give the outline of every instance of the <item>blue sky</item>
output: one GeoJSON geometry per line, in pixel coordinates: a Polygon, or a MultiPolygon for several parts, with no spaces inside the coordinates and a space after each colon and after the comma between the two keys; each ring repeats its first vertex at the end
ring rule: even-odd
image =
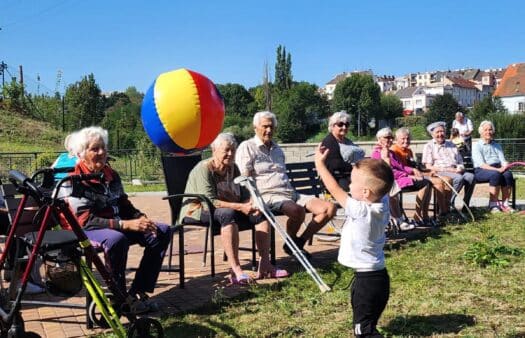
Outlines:
{"type": "Polygon", "coordinates": [[[54,90],[58,71],[63,72],[60,90],[91,72],[103,91],[123,90],[132,85],[144,93],[159,73],[185,67],[202,73],[217,83],[239,83],[249,88],[261,83],[265,61],[273,78],[276,48],[281,43],[292,54],[293,79],[323,85],[337,74],[346,71],[372,69],[376,74],[401,75],[408,73],[471,67],[484,68],[504,67],[511,63],[525,62],[525,1],[496,1],[354,1],[350,0],[316,1],[267,0],[263,1],[208,1],[192,0],[188,1],[52,0],[1,0],[0,5],[0,60],[8,64],[10,73],[17,75],[19,65],[23,65],[25,77],[29,87],[35,90],[37,76],[40,76],[41,91],[54,90]]]}

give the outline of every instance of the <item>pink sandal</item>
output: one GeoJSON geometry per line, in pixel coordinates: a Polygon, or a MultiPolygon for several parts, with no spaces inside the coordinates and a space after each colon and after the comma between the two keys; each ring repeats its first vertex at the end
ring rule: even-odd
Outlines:
{"type": "Polygon", "coordinates": [[[256,279],[275,278],[285,278],[289,276],[289,273],[284,269],[282,269],[276,268],[272,270],[261,274],[262,273],[258,273],[256,277],[256,279]]]}

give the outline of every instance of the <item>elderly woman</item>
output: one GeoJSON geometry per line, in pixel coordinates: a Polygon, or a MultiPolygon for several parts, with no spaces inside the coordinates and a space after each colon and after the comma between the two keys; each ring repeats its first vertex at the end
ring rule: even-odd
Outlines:
{"type": "MultiPolygon", "coordinates": [[[[258,210],[254,209],[249,198],[249,194],[237,184],[233,182],[236,177],[240,175],[239,168],[234,164],[235,152],[237,144],[232,134],[226,133],[220,133],[211,145],[212,157],[199,162],[190,173],[187,182],[185,193],[202,194],[208,197],[212,202],[215,208],[213,215],[214,225],[220,226],[223,246],[231,267],[230,280],[232,284],[246,284],[252,282],[252,278],[242,270],[238,256],[239,246],[239,239],[238,228],[240,224],[250,224],[256,228],[256,243],[259,253],[259,259],[258,270],[256,278],[261,279],[268,277],[276,278],[288,276],[288,272],[282,269],[278,269],[272,266],[269,260],[269,223],[258,210]]],[[[184,219],[190,218],[207,223],[210,216],[209,210],[204,210],[202,205],[199,201],[192,199],[186,199],[181,214],[184,219]]]]}
{"type": "Polygon", "coordinates": [[[328,156],[325,163],[330,172],[338,182],[339,186],[346,191],[349,191],[350,175],[352,168],[352,164],[364,158],[365,154],[363,150],[346,137],[346,135],[349,129],[349,116],[345,111],[335,113],[329,118],[328,125],[329,134],[322,140],[322,145],[328,149],[329,149],[328,156]]]}
{"type": "Polygon", "coordinates": [[[398,160],[405,166],[413,168],[414,174],[417,176],[423,176],[431,182],[433,187],[436,191],[436,200],[439,209],[446,213],[449,209],[449,201],[451,197],[451,191],[447,184],[442,180],[446,180],[451,185],[453,180],[449,177],[444,177],[441,179],[433,175],[436,173],[432,170],[428,170],[423,173],[416,168],[416,164],[412,150],[410,149],[411,139],[410,132],[408,128],[403,127],[396,130],[395,137],[395,142],[390,149],[395,155],[398,160]]]}
{"type": "Polygon", "coordinates": [[[481,122],[478,130],[480,135],[480,140],[473,145],[472,152],[472,158],[475,171],[474,175],[477,182],[489,182],[489,208],[491,212],[495,213],[503,211],[509,213],[514,211],[509,204],[509,199],[514,178],[509,168],[504,156],[501,145],[494,141],[495,128],[492,122],[486,120],[481,122]],[[500,190],[502,199],[498,201],[500,190]]]}
{"type": "MultiPolygon", "coordinates": [[[[390,150],[393,143],[393,139],[392,130],[387,127],[379,130],[376,135],[378,142],[371,155],[372,158],[381,159],[387,163],[392,169],[397,186],[403,191],[418,191],[416,202],[416,210],[414,219],[418,225],[431,225],[430,219],[428,213],[430,198],[430,181],[423,177],[421,173],[408,166],[403,165],[394,152],[390,150]]],[[[396,217],[401,230],[409,230],[414,227],[400,219],[401,215],[399,204],[396,198],[393,200],[391,214],[396,217]]]]}
{"type": "Polygon", "coordinates": [[[103,248],[107,265],[118,285],[124,290],[126,289],[125,273],[129,247],[133,244],[138,244],[146,248],[128,294],[138,299],[132,310],[137,313],[151,310],[154,303],[149,302],[147,294],[153,292],[162,264],[165,251],[170,242],[171,232],[167,224],[155,223],[133,206],[124,191],[120,177],[116,171],[111,168],[107,162],[108,132],[100,127],[89,127],[70,134],[65,141],[65,146],[71,155],[79,158],[71,175],[98,173],[103,173],[103,178],[84,182],[90,193],[89,197],[71,197],[71,187],[65,187],[61,194],[67,196],[66,200],[90,241],[96,246],[103,248]]]}

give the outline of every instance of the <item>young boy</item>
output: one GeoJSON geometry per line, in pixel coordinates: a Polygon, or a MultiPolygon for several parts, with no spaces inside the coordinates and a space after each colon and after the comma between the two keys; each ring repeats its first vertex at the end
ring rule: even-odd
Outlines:
{"type": "Polygon", "coordinates": [[[320,146],[315,152],[315,164],[318,172],[326,188],[339,204],[344,207],[347,218],[342,230],[338,260],[342,264],[355,270],[355,276],[351,289],[351,302],[353,313],[354,334],[358,337],[382,337],[376,328],[379,318],[385,307],[389,298],[390,284],[389,277],[385,267],[385,261],[383,249],[385,242],[385,229],[389,220],[388,194],[394,182],[392,170],[384,161],[375,159],[363,159],[357,163],[351,173],[350,196],[339,186],[324,164],[328,150],[320,146]]]}

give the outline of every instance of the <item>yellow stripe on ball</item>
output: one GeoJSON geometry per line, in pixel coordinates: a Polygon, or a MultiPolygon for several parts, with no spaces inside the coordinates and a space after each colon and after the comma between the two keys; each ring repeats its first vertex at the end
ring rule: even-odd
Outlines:
{"type": "Polygon", "coordinates": [[[198,90],[191,75],[184,69],[180,69],[175,71],[164,73],[157,78],[154,90],[155,103],[159,118],[170,138],[179,146],[186,149],[191,149],[195,147],[199,140],[201,125],[201,113],[199,95],[198,90]]]}

